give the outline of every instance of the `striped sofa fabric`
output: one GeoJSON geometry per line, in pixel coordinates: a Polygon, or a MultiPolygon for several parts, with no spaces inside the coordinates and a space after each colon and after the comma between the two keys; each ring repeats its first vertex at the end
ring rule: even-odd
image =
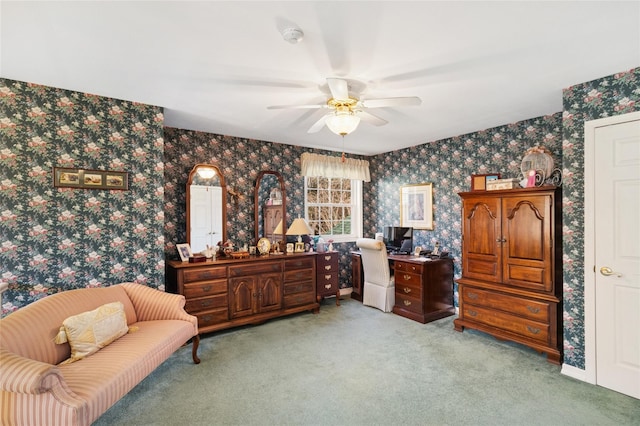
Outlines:
{"type": "Polygon", "coordinates": [[[197,318],[184,312],[185,296],[166,293],[137,283],[123,283],[109,287],[71,290],[48,296],[24,307],[0,320],[0,425],[89,425],[134,387],[187,341],[193,338],[193,360],[197,364],[198,331],[197,318]],[[68,364],[58,365],[70,356],[69,344],[55,344],[54,340],[62,323],[67,317],[92,310],[104,304],[117,301],[123,302],[128,325],[134,330],[87,358],[68,364]]]}

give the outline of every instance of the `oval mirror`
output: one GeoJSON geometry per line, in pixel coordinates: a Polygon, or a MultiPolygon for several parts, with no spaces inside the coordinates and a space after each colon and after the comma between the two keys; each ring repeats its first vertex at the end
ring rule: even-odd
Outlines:
{"type": "Polygon", "coordinates": [[[198,164],[193,167],[189,175],[186,188],[186,222],[187,240],[193,253],[199,253],[207,249],[207,246],[214,247],[221,241],[226,241],[226,186],[224,177],[217,166],[206,164],[198,164]]]}
{"type": "Polygon", "coordinates": [[[279,172],[273,171],[260,171],[257,177],[254,190],[255,226],[255,231],[256,243],[260,238],[265,237],[272,241],[281,241],[285,239],[285,234],[287,229],[286,214],[286,200],[284,180],[279,172]]]}

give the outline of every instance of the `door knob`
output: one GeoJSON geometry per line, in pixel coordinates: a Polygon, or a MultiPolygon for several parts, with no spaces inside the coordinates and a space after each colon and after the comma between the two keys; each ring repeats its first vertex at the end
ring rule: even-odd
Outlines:
{"type": "Polygon", "coordinates": [[[617,277],[622,277],[622,274],[615,272],[610,268],[606,266],[604,266],[600,268],[600,273],[605,276],[610,276],[614,275],[617,277]]]}

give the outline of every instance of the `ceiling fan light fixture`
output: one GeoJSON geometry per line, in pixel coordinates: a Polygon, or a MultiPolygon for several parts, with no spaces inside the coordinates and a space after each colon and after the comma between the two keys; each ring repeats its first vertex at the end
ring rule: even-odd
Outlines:
{"type": "Polygon", "coordinates": [[[296,44],[303,39],[304,35],[304,34],[301,29],[293,28],[287,28],[282,31],[282,35],[285,41],[286,41],[292,44],[296,44]]]}
{"type": "Polygon", "coordinates": [[[360,117],[356,116],[353,111],[341,111],[337,110],[334,114],[328,116],[326,120],[326,124],[329,129],[334,133],[338,135],[344,136],[351,133],[356,130],[360,122],[360,117]]]}
{"type": "Polygon", "coordinates": [[[216,174],[216,172],[213,168],[205,167],[199,167],[197,171],[198,175],[202,178],[205,179],[209,179],[213,178],[216,174]]]}

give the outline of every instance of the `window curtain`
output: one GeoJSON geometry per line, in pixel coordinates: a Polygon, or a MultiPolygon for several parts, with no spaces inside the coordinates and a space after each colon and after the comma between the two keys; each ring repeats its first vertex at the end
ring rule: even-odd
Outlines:
{"type": "Polygon", "coordinates": [[[338,156],[331,156],[316,154],[306,152],[301,155],[301,173],[303,176],[341,178],[360,180],[366,182],[370,182],[369,162],[365,160],[352,159],[346,158],[344,160],[338,156]]]}

